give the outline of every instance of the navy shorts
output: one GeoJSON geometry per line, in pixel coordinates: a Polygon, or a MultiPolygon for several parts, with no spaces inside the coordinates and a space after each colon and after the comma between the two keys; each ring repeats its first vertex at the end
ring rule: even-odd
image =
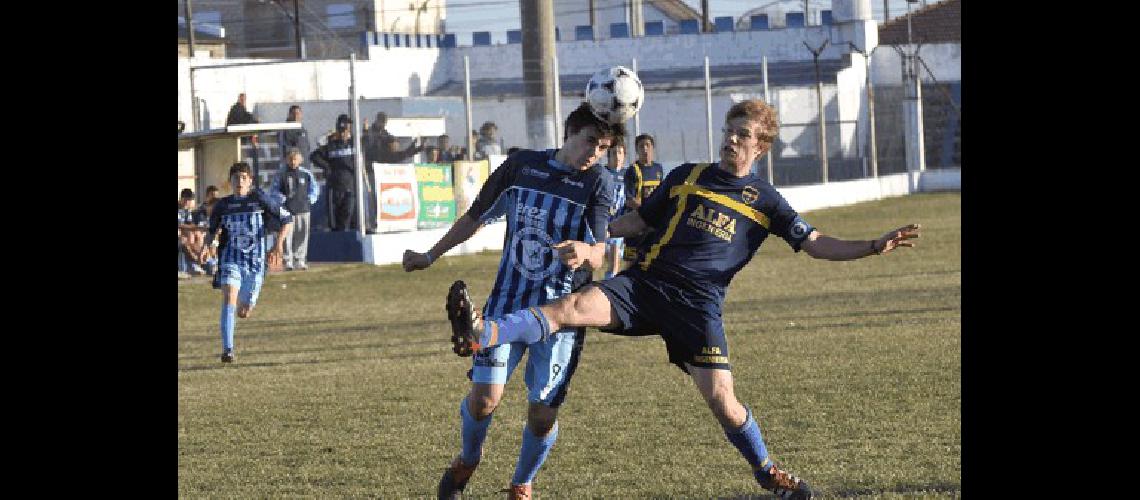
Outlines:
{"type": "Polygon", "coordinates": [[[698,367],[730,370],[728,345],[723,328],[720,301],[706,297],[667,281],[651,276],[635,267],[596,284],[607,297],[620,324],[614,329],[603,328],[602,331],[629,336],[659,335],[664,339],[670,361],[687,373],[686,363],[698,367]]]}

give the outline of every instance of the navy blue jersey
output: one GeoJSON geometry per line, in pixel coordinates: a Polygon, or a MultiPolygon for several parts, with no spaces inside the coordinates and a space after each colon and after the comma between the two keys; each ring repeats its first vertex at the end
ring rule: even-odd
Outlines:
{"type": "Polygon", "coordinates": [[[575,286],[588,280],[589,272],[583,269],[576,273],[562,263],[552,245],[565,240],[576,240],[593,244],[607,237],[607,222],[612,205],[612,178],[603,167],[594,166],[584,171],[571,168],[553,160],[555,150],[540,151],[522,150],[508,157],[487,179],[468,212],[472,218],[485,223],[505,215],[507,221],[502,258],[496,280],[484,310],[485,317],[495,317],[527,307],[545,304],[571,292],[575,286]]]}
{"type": "Polygon", "coordinates": [[[687,163],[671,171],[661,185],[639,210],[640,216],[651,226],[657,229],[647,240],[648,252],[639,266],[649,273],[675,283],[684,283],[699,293],[722,300],[727,286],[735,274],[747,264],[770,232],[782,238],[797,252],[812,229],[771,185],[754,173],[741,178],[718,168],[718,164],[697,164],[687,163]]]}
{"type": "Polygon", "coordinates": [[[624,181],[626,197],[630,199],[636,199],[644,203],[659,185],[661,184],[663,176],[663,168],[661,164],[656,162],[652,162],[648,165],[642,165],[636,161],[625,171],[624,181]]]}
{"type": "Polygon", "coordinates": [[[207,237],[207,244],[211,243],[216,231],[221,228],[219,253],[219,265],[234,264],[253,270],[263,269],[266,250],[266,226],[270,219],[275,220],[279,227],[292,222],[292,215],[273,197],[259,189],[254,189],[248,196],[240,197],[233,195],[219,199],[214,206],[209,222],[207,237]]]}

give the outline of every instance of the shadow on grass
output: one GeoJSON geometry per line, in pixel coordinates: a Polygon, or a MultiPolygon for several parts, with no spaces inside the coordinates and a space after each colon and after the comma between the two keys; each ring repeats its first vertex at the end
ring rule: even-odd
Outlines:
{"type": "Polygon", "coordinates": [[[367,360],[386,359],[394,359],[406,356],[365,356],[367,357],[319,359],[296,360],[277,362],[242,362],[240,359],[232,363],[224,364],[218,361],[208,365],[196,365],[179,367],[179,372],[232,369],[276,367],[299,365],[315,365],[367,360]]]}
{"type": "MultiPolygon", "coordinates": [[[[871,496],[880,496],[884,494],[912,495],[931,494],[949,494],[956,498],[960,495],[960,486],[946,483],[933,483],[918,485],[898,485],[892,488],[882,489],[863,488],[845,489],[836,491],[816,489],[813,498],[855,498],[871,496]]],[[[773,494],[762,492],[731,496],[715,497],[719,500],[766,500],[779,499],[773,494]]]]}

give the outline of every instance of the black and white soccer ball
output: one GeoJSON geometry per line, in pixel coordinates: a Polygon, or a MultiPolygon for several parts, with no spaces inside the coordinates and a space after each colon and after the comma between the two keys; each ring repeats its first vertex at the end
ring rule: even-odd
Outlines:
{"type": "Polygon", "coordinates": [[[633,118],[640,109],[644,100],[644,91],[643,86],[635,72],[623,66],[614,66],[596,72],[590,79],[586,88],[586,100],[592,112],[600,119],[612,124],[622,124],[633,118]]]}

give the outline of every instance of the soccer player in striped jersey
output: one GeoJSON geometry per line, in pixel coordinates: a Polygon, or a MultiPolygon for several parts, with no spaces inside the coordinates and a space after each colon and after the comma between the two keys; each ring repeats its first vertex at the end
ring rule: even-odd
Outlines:
{"type": "MultiPolygon", "coordinates": [[[[613,177],[613,205],[610,212],[609,222],[611,222],[628,211],[626,204],[625,188],[623,180],[626,172],[625,161],[625,142],[617,142],[612,145],[607,154],[607,170],[613,177]]],[[[608,267],[604,276],[607,279],[620,272],[623,259],[623,238],[610,237],[606,241],[607,248],[605,257],[608,267]]]]}
{"type": "Polygon", "coordinates": [[[754,413],[736,399],[722,319],[722,303],[732,277],[749,262],[767,235],[774,234],[787,242],[794,251],[804,250],[812,258],[843,261],[888,253],[899,247],[911,247],[921,228],[916,224],[904,226],[871,240],[843,240],[824,235],[803,219],[769,183],[752,172],[753,162],[769,151],[779,129],[774,111],[759,99],[736,103],[727,113],[720,163],[684,164],[671,171],[656,191],[638,209],[614,221],[608,228],[613,236],[640,234],[649,227],[657,228],[648,241],[648,252],[642,261],[613,278],[599,282],[554,302],[485,321],[471,313],[468,322],[453,322],[453,341],[458,349],[492,348],[501,342],[544,342],[571,327],[594,327],[622,335],[662,335],[670,360],[689,375],[729,439],[752,467],[757,483],[784,499],[807,500],[814,494],[807,484],[770,460],[754,413]]]}
{"type": "MultiPolygon", "coordinates": [[[[222,290],[223,299],[220,318],[220,326],[223,350],[220,361],[229,363],[234,360],[233,338],[235,313],[242,318],[248,318],[256,304],[266,269],[266,242],[267,238],[266,223],[269,218],[276,219],[280,228],[270,258],[281,259],[284,237],[292,228],[292,215],[272,196],[254,187],[251,166],[244,162],[232,164],[228,176],[236,194],[217,200],[210,215],[205,248],[217,245],[218,267],[213,286],[222,290]]],[[[210,254],[204,249],[199,256],[199,261],[204,263],[210,254]]]]}
{"type": "MultiPolygon", "coordinates": [[[[491,319],[519,309],[542,305],[566,295],[591,279],[592,272],[603,265],[607,222],[612,206],[612,175],[596,164],[610,146],[623,141],[624,129],[596,118],[584,102],[566,118],[563,148],[542,151],[522,150],[509,156],[488,178],[468,212],[425,254],[406,250],[402,261],[406,271],[425,269],[450,249],[471,237],[484,224],[505,215],[507,224],[500,268],[482,314],[491,319]]],[[[510,343],[476,353],[468,373],[473,386],[458,407],[462,423],[462,450],[441,478],[437,492],[439,498],[457,498],[481,459],[484,439],[508,379],[525,352],[529,352],[525,375],[529,403],[527,423],[522,432],[522,445],[510,489],[510,498],[530,498],[531,483],[558,436],[557,415],[577,365],[586,329],[572,328],[538,343],[510,343]]],[[[456,318],[457,308],[473,309],[464,282],[457,281],[447,295],[449,316],[456,318]]]]}
{"type": "MultiPolygon", "coordinates": [[[[644,201],[648,199],[661,182],[663,177],[663,168],[661,164],[654,161],[655,149],[655,139],[649,134],[640,134],[635,139],[635,150],[637,154],[637,158],[626,171],[624,179],[627,212],[638,209],[644,201]]],[[[649,233],[642,235],[635,235],[624,238],[625,248],[624,259],[632,263],[637,262],[644,252],[644,241],[649,238],[649,233]]]]}

